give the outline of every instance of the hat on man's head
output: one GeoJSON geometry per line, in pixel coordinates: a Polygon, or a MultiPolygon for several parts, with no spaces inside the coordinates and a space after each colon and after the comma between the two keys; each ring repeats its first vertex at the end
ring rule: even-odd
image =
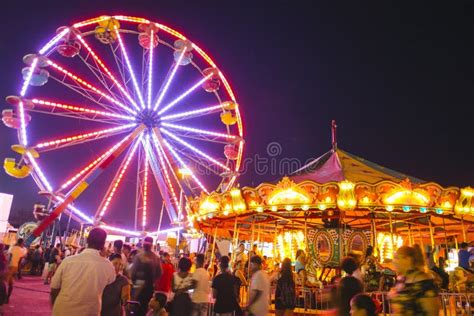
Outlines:
{"type": "Polygon", "coordinates": [[[146,243],[153,244],[153,238],[148,236],[144,238],[143,242],[146,243]]]}

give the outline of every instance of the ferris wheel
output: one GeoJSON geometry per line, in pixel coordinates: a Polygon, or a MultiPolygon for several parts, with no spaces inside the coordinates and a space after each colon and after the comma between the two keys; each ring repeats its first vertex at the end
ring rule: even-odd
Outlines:
{"type": "Polygon", "coordinates": [[[221,71],[205,51],[174,29],[142,18],[123,16],[101,16],[56,29],[56,35],[37,52],[24,56],[23,82],[18,96],[10,96],[5,99],[11,107],[2,112],[4,125],[18,130],[19,144],[11,147],[21,157],[5,159],[5,172],[20,179],[31,175],[40,190],[48,193],[56,205],[64,204],[64,210],[84,222],[123,232],[152,231],[149,222],[155,222],[165,209],[172,223],[182,222],[186,215],[186,197],[204,192],[229,190],[236,180],[241,163],[244,142],[242,122],[237,101],[231,87],[221,71]],[[130,216],[123,228],[105,224],[113,221],[115,208],[122,213],[125,203],[133,204],[132,211],[127,207],[130,216]],[[132,222],[134,231],[129,230],[132,222]]]}

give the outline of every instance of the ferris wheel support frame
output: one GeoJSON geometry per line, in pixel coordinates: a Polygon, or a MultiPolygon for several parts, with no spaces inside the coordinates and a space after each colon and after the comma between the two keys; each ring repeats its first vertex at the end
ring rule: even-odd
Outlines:
{"type": "Polygon", "coordinates": [[[25,243],[27,247],[31,245],[34,240],[41,235],[44,230],[59,217],[69,204],[79,197],[96,178],[109,166],[111,162],[118,158],[123,151],[131,144],[136,137],[142,133],[146,126],[141,124],[132,132],[131,137],[121,144],[114,153],[99,163],[97,165],[90,173],[69,192],[61,203],[59,203],[51,214],[43,220],[40,223],[36,229],[26,238],[25,243]]]}

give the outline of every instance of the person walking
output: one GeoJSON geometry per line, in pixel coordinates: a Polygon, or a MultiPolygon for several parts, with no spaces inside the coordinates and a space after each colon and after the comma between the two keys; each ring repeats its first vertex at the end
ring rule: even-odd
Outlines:
{"type": "Polygon", "coordinates": [[[53,316],[71,315],[99,315],[101,310],[102,300],[102,294],[105,287],[115,281],[116,277],[115,269],[111,263],[100,255],[99,251],[103,249],[106,241],[107,233],[102,228],[93,228],[89,233],[87,240],[87,248],[77,255],[66,258],[59,266],[51,281],[51,301],[53,306],[52,313],[53,316]]]}
{"type": "Polygon", "coordinates": [[[55,247],[56,248],[53,248],[49,256],[48,276],[47,277],[45,281],[45,284],[49,284],[49,282],[53,276],[58,266],[61,261],[61,252],[60,247],[61,249],[61,243],[57,243],[55,247]]]}
{"type": "Polygon", "coordinates": [[[195,288],[195,282],[192,277],[192,275],[189,271],[191,267],[192,263],[190,259],[186,257],[182,257],[179,261],[178,266],[178,272],[174,273],[172,281],[172,290],[174,294],[173,299],[171,303],[171,307],[170,316],[186,316],[191,315],[192,311],[192,301],[189,294],[188,290],[195,288]]]}
{"type": "Polygon", "coordinates": [[[162,271],[160,258],[152,251],[153,243],[153,237],[145,237],[143,243],[143,249],[134,257],[130,273],[133,285],[132,296],[134,300],[140,302],[140,307],[137,315],[146,315],[148,309],[148,305],[153,295],[155,282],[161,277],[162,271]]]}
{"type": "Polygon", "coordinates": [[[296,306],[296,292],[295,283],[292,270],[291,261],[289,258],[285,258],[282,263],[280,272],[276,287],[275,298],[275,302],[276,316],[293,316],[293,311],[296,306]]]}
{"type": "Polygon", "coordinates": [[[195,261],[196,269],[193,275],[193,279],[195,282],[195,287],[192,294],[193,310],[192,316],[206,316],[207,314],[209,301],[210,287],[209,283],[210,281],[208,272],[203,268],[204,264],[204,254],[196,254],[195,261]]]}
{"type": "Polygon", "coordinates": [[[414,315],[439,316],[440,307],[438,293],[438,289],[435,284],[433,279],[424,271],[424,262],[422,253],[420,248],[415,245],[415,247],[405,246],[399,247],[395,254],[394,261],[395,267],[400,276],[398,281],[389,294],[392,305],[393,312],[398,315],[414,315]]]}
{"type": "Polygon", "coordinates": [[[354,296],[363,292],[363,286],[362,282],[352,275],[357,269],[357,263],[353,257],[345,257],[341,263],[341,269],[347,274],[338,283],[337,290],[338,316],[349,316],[351,308],[350,304],[351,300],[354,296]]]}
{"type": "Polygon", "coordinates": [[[12,293],[13,289],[14,278],[17,274],[20,268],[21,259],[26,256],[27,252],[26,248],[24,246],[24,242],[23,238],[19,238],[14,246],[9,248],[8,252],[9,258],[8,278],[8,282],[7,303],[8,303],[12,293]]]}
{"type": "Polygon", "coordinates": [[[220,258],[219,265],[220,273],[213,279],[212,286],[213,297],[215,298],[214,310],[217,316],[233,316],[234,311],[238,310],[237,305],[238,307],[237,297],[235,287],[236,278],[230,273],[229,268],[229,261],[230,261],[228,256],[223,256],[220,258]]]}
{"type": "Polygon", "coordinates": [[[8,260],[4,252],[5,244],[1,243],[0,244],[0,306],[6,303],[7,303],[7,290],[6,283],[8,275],[8,260]]]}
{"type": "Polygon", "coordinates": [[[269,302],[270,288],[270,284],[269,279],[267,275],[262,269],[262,259],[258,256],[253,256],[250,260],[250,268],[253,274],[251,278],[249,292],[250,292],[250,296],[248,305],[246,309],[252,316],[264,316],[268,314],[269,302]]]}
{"type": "Polygon", "coordinates": [[[124,312],[124,308],[126,304],[131,298],[131,285],[129,279],[123,275],[123,260],[120,254],[114,252],[109,258],[110,262],[111,262],[115,269],[116,277],[114,282],[110,284],[105,287],[102,296],[102,301],[101,316],[122,316],[124,312]]]}
{"type": "Polygon", "coordinates": [[[42,250],[40,246],[41,245],[36,245],[33,253],[31,258],[32,264],[30,272],[31,275],[37,275],[40,267],[42,254],[42,250]]]}
{"type": "Polygon", "coordinates": [[[174,268],[171,262],[171,258],[168,252],[164,252],[162,256],[162,274],[160,278],[155,282],[155,296],[157,302],[164,302],[163,308],[170,299],[172,279],[173,279],[174,268]]]}

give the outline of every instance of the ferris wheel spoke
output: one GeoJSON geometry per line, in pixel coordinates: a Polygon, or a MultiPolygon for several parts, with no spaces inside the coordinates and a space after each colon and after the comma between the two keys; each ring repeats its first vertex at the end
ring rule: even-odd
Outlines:
{"type": "MultiPolygon", "coordinates": [[[[132,98],[128,92],[120,83],[105,64],[97,55],[86,42],[82,37],[81,35],[77,34],[76,37],[80,40],[82,44],[86,49],[92,57],[97,65],[103,70],[108,77],[112,80],[115,85],[120,91],[137,110],[140,110],[134,99],[132,98]]],[[[104,77],[103,73],[101,71],[100,74],[104,77]]],[[[109,88],[109,92],[111,92],[109,88]]],[[[104,82],[105,84],[105,79],[104,82]]]]}
{"type": "MultiPolygon", "coordinates": [[[[215,166],[210,164],[208,160],[206,160],[199,156],[191,153],[184,150],[178,146],[174,146],[175,151],[180,154],[184,157],[191,161],[195,164],[201,167],[215,175],[219,176],[220,178],[221,174],[221,173],[215,166]]],[[[172,141],[168,143],[172,144],[172,141]]]]}
{"type": "Polygon", "coordinates": [[[174,129],[174,130],[181,131],[181,136],[193,138],[212,142],[227,143],[232,142],[238,140],[238,136],[219,132],[210,131],[192,127],[164,122],[163,121],[162,126],[174,129]],[[219,139],[224,139],[228,141],[215,141],[219,139]]]}
{"type": "Polygon", "coordinates": [[[113,90],[113,89],[115,85],[114,83],[109,84],[107,81],[106,77],[98,67],[97,62],[95,66],[91,64],[87,61],[89,55],[85,57],[79,55],[80,59],[83,63],[90,71],[96,78],[107,91],[109,95],[115,99],[120,101],[125,104],[126,102],[124,98],[121,97],[123,96],[118,96],[113,90]]]}
{"type": "Polygon", "coordinates": [[[153,109],[153,111],[157,111],[168,89],[174,78],[178,68],[179,67],[183,57],[186,53],[186,49],[183,49],[183,50],[180,55],[178,61],[174,62],[174,65],[172,65],[171,71],[168,75],[166,80],[163,86],[161,87],[160,88],[160,92],[157,100],[153,109]]]}
{"type": "Polygon", "coordinates": [[[104,109],[110,112],[112,112],[118,114],[118,112],[117,108],[106,104],[101,102],[101,100],[94,97],[89,93],[93,92],[93,91],[86,89],[82,86],[81,86],[76,82],[72,83],[74,84],[69,83],[64,80],[65,78],[60,79],[55,77],[51,75],[50,78],[51,78],[57,82],[70,90],[87,99],[98,105],[104,109]]]}
{"type": "Polygon", "coordinates": [[[208,194],[210,193],[207,189],[194,173],[188,166],[173,147],[168,141],[164,140],[164,143],[168,150],[179,163],[180,167],[185,170],[183,170],[183,177],[186,176],[185,174],[187,171],[194,181],[201,189],[202,190],[208,194]]]}
{"type": "Polygon", "coordinates": [[[121,140],[88,164],[78,172],[71,177],[65,182],[61,185],[59,190],[63,190],[70,186],[71,184],[75,183],[75,181],[81,178],[84,174],[90,170],[104,159],[105,159],[115,152],[120,145],[130,138],[131,134],[129,134],[126,136],[121,140]]]}
{"type": "Polygon", "coordinates": [[[133,116],[125,115],[102,111],[96,110],[75,105],[67,104],[60,103],[52,101],[34,98],[30,101],[35,105],[34,112],[37,107],[49,109],[51,113],[56,114],[80,115],[86,118],[95,120],[96,117],[102,117],[111,119],[120,120],[135,121],[135,118],[133,116]]]}
{"type": "Polygon", "coordinates": [[[150,165],[152,173],[155,179],[155,181],[159,189],[168,213],[169,217],[172,221],[176,221],[179,207],[178,200],[176,193],[172,184],[165,164],[161,155],[160,151],[155,148],[148,139],[147,141],[142,140],[143,145],[145,149],[149,152],[150,165]],[[158,155],[153,154],[157,151],[158,155]]]}
{"type": "Polygon", "coordinates": [[[127,76],[125,74],[125,67],[122,54],[120,54],[120,59],[118,56],[116,51],[120,50],[119,45],[113,46],[110,42],[109,47],[111,52],[114,58],[115,63],[119,73],[124,86],[124,88],[128,95],[132,95],[128,87],[128,85],[131,80],[129,77],[127,80],[127,76]]]}
{"type": "Polygon", "coordinates": [[[133,145],[129,150],[127,154],[124,158],[115,175],[112,181],[109,186],[106,194],[99,205],[99,206],[94,217],[98,223],[102,219],[110,204],[118,188],[129,165],[137,149],[140,142],[141,137],[140,135],[133,145]]]}
{"type": "Polygon", "coordinates": [[[123,109],[132,114],[136,114],[136,112],[122,103],[108,95],[103,92],[97,88],[93,86],[84,80],[71,73],[71,72],[65,69],[59,65],[50,60],[48,60],[48,64],[54,68],[54,69],[68,77],[72,80],[79,83],[79,84],[88,88],[94,92],[95,93],[103,97],[109,101],[123,109]]]}
{"type": "Polygon", "coordinates": [[[94,131],[87,133],[80,134],[66,137],[62,138],[38,143],[33,148],[37,149],[39,152],[43,152],[51,150],[54,150],[66,147],[100,139],[105,137],[109,137],[116,134],[125,132],[136,126],[136,123],[130,124],[112,128],[94,131]]]}
{"type": "Polygon", "coordinates": [[[218,104],[220,105],[216,105],[194,110],[167,115],[161,117],[161,120],[171,122],[190,119],[207,115],[215,113],[222,111],[222,105],[218,104]]]}
{"type": "Polygon", "coordinates": [[[141,91],[141,89],[139,88],[137,80],[127,53],[125,46],[118,29],[115,25],[114,29],[116,33],[119,45],[121,49],[122,54],[124,58],[131,77],[133,85],[140,102],[142,109],[145,109],[145,105],[141,91]]]}
{"type": "Polygon", "coordinates": [[[150,46],[148,52],[148,62],[149,60],[148,67],[148,72],[147,93],[147,108],[149,109],[151,108],[152,92],[153,72],[153,67],[154,47],[154,31],[152,28],[150,31],[150,46]]]}
{"type": "Polygon", "coordinates": [[[161,115],[171,108],[173,106],[180,102],[182,100],[203,84],[203,83],[209,79],[213,76],[213,72],[203,78],[187,90],[172,101],[166,105],[163,109],[158,112],[159,115],[161,115]]]}
{"type": "Polygon", "coordinates": [[[230,171],[230,168],[218,161],[214,158],[199,149],[180,138],[163,128],[159,130],[177,142],[203,157],[205,158],[214,164],[218,166],[227,171],[230,171]]]}
{"type": "Polygon", "coordinates": [[[147,220],[148,198],[148,188],[149,166],[149,160],[148,153],[145,149],[144,151],[144,155],[145,157],[143,162],[144,164],[143,168],[144,170],[143,180],[142,191],[142,229],[145,230],[147,224],[147,220]]]}

